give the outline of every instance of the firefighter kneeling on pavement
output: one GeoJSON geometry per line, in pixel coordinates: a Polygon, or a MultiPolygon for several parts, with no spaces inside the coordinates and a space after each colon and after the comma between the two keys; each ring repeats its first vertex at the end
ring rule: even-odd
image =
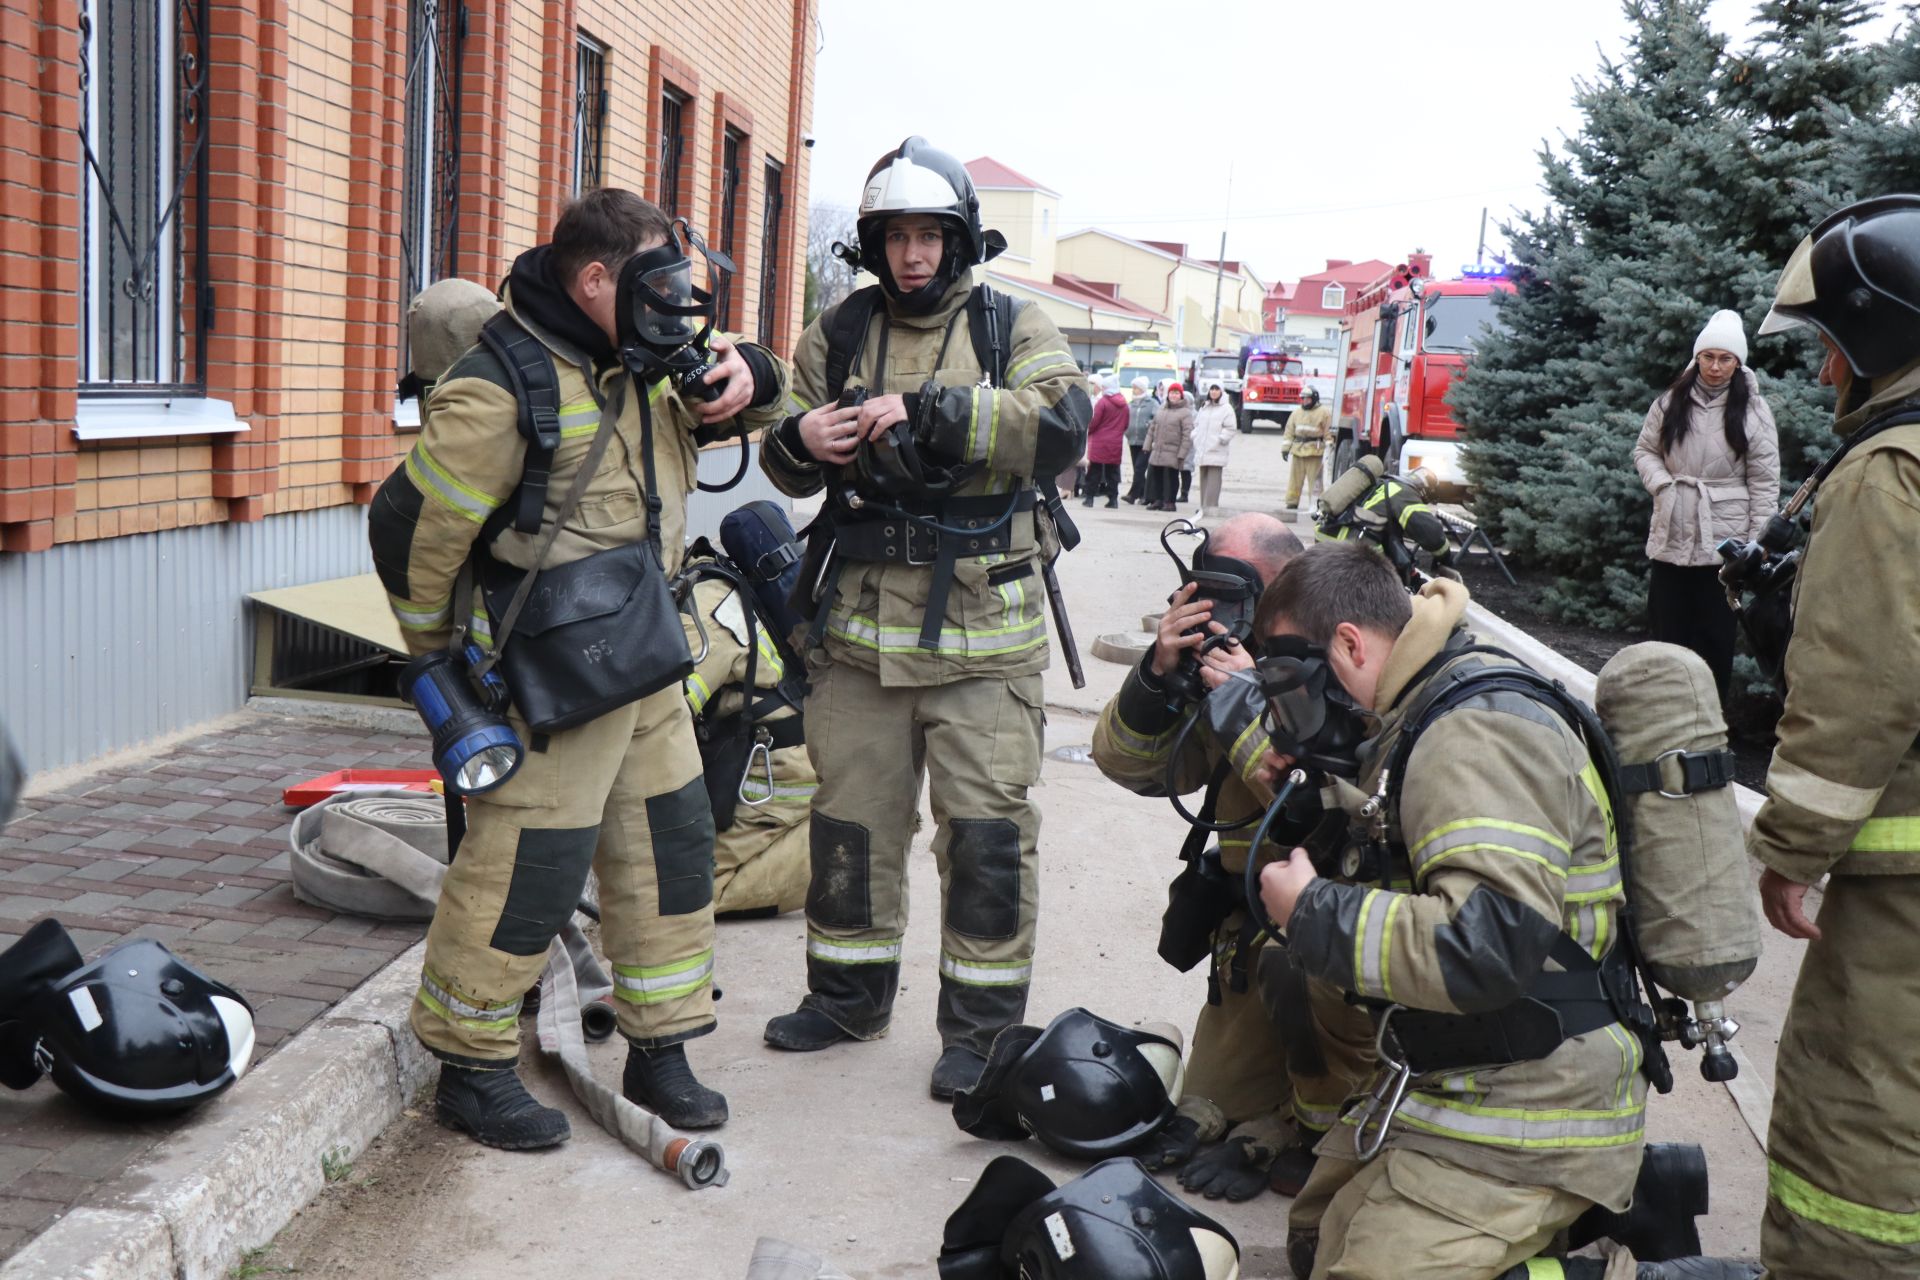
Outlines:
{"type": "MultiPolygon", "coordinates": [[[[1321,1280],[1483,1280],[1544,1276],[1614,1280],[1752,1276],[1750,1267],[1700,1258],[1637,1265],[1624,1250],[1612,1259],[1535,1260],[1557,1233],[1593,1206],[1625,1210],[1640,1172],[1647,1084],[1641,1039],[1619,1020],[1624,890],[1611,806],[1582,736],[1540,700],[1505,688],[1466,691],[1458,703],[1439,701],[1476,667],[1513,665],[1505,656],[1474,651],[1462,624],[1468,593],[1454,581],[1433,581],[1411,600],[1387,560],[1360,544],[1319,543],[1288,564],[1264,594],[1254,626],[1268,653],[1296,664],[1294,721],[1320,726],[1292,748],[1304,759],[1345,758],[1356,784],[1334,788],[1367,834],[1337,880],[1321,877],[1304,848],[1261,871],[1261,902],[1308,976],[1352,993],[1390,1023],[1411,1067],[1400,1105],[1379,1085],[1320,1143],[1316,1168],[1290,1213],[1289,1260],[1295,1274],[1321,1280]],[[1525,1036],[1496,1016],[1529,998],[1554,1008],[1551,1033],[1532,1022],[1525,1036]],[[1404,760],[1395,755],[1401,733],[1424,724],[1404,760]],[[1497,1058],[1495,1040],[1527,1055],[1497,1058]]],[[[1265,762],[1270,785],[1296,768],[1293,756],[1265,762]]]]}
{"type": "Polygon", "coordinates": [[[907,857],[923,774],[929,787],[943,902],[937,1025],[943,1046],[929,1088],[941,1100],[976,1082],[997,1032],[1022,1020],[1032,975],[1037,911],[1038,810],[1028,793],[1040,777],[1044,671],[1049,662],[1044,574],[1059,545],[1052,516],[1035,504],[1034,478],[1054,476],[1081,455],[1092,411],[1083,377],[1059,332],[1040,310],[974,286],[973,269],[1005,245],[981,226],[978,197],[963,164],[913,137],[873,166],[857,216],[859,262],[881,281],[824,312],[804,333],[796,353],[793,415],[768,437],[761,464],[780,490],[796,497],[827,491],[802,570],[811,691],[805,709],[808,748],[821,781],[811,817],[812,879],[807,901],[806,994],[796,1011],[770,1020],[764,1036],[772,1047],[802,1052],[885,1035],[892,1017],[907,919],[907,857]]]}
{"type": "MultiPolygon", "coordinates": [[[[504,286],[504,310],[487,332],[524,358],[510,367],[488,344],[471,347],[434,385],[418,443],[376,496],[368,519],[373,559],[413,653],[426,656],[464,638],[490,651],[496,617],[487,583],[554,574],[588,557],[648,544],[667,575],[678,568],[684,541],[686,495],[695,487],[696,431],[740,417],[751,427],[772,427],[785,394],[785,368],[766,350],[714,334],[709,343],[715,399],[698,404],[666,375],[663,354],[648,343],[687,327],[688,308],[657,314],[644,301],[667,289],[676,305],[690,302],[688,255],[658,207],[627,191],[603,188],[580,197],[560,217],[551,241],[519,256],[504,286]],[[557,410],[529,442],[520,400],[535,387],[557,410]]],[[[569,728],[532,732],[517,694],[510,719],[523,761],[502,786],[466,799],[466,828],[437,905],[410,1024],[442,1066],[436,1108],[441,1121],[495,1147],[548,1147],[570,1136],[565,1114],[536,1103],[517,1077],[518,1015],[555,935],[574,910],[591,868],[598,876],[604,947],[613,967],[618,1025],[631,1044],[622,1091],[678,1128],[714,1127],[727,1119],[726,1100],[694,1079],[683,1043],[713,1030],[713,829],[689,708],[676,676],[667,686],[569,728]]]]}

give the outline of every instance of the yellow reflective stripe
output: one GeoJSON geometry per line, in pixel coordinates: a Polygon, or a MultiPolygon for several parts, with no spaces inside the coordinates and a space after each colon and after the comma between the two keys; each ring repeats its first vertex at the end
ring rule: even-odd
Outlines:
{"type": "Polygon", "coordinates": [[[708,949],[691,958],[666,965],[652,967],[612,965],[616,996],[631,1003],[644,1004],[660,1003],[686,996],[711,983],[714,965],[714,952],[708,949]]]}
{"type": "Polygon", "coordinates": [[[1393,997],[1390,979],[1390,956],[1395,920],[1398,911],[1404,901],[1404,896],[1396,893],[1392,896],[1384,923],[1379,962],[1380,980],[1383,998],[1391,1001],[1393,997]]]}
{"type": "Polygon", "coordinates": [[[1640,1141],[1644,1133],[1644,1104],[1636,1104],[1610,1109],[1540,1109],[1489,1107],[1455,1101],[1423,1091],[1409,1092],[1397,1118],[1415,1129],[1479,1144],[1527,1150],[1619,1147],[1640,1141]]]}
{"type": "Polygon", "coordinates": [[[1771,1159],[1768,1163],[1770,1197],[1797,1216],[1867,1239],[1890,1245],[1909,1245],[1920,1243],[1920,1212],[1901,1212],[1875,1208],[1825,1191],[1771,1159]]]}
{"type": "Polygon", "coordinates": [[[505,500],[496,499],[459,481],[432,456],[424,441],[419,441],[408,455],[406,466],[410,477],[418,488],[431,493],[445,505],[475,523],[480,523],[505,500]]]}
{"type": "Polygon", "coordinates": [[[873,619],[851,614],[843,621],[830,621],[827,633],[849,643],[884,654],[934,653],[950,656],[980,656],[1020,652],[1047,643],[1044,619],[996,628],[976,629],[943,628],[939,633],[936,647],[931,650],[920,649],[918,628],[882,628],[873,619]]]}
{"type": "Polygon", "coordinates": [[[1128,726],[1120,716],[1116,704],[1110,703],[1106,713],[1109,733],[1114,745],[1122,754],[1138,759],[1150,761],[1158,760],[1179,730],[1196,712],[1196,707],[1189,707],[1172,728],[1156,736],[1144,735],[1128,726]]]}
{"type": "Polygon", "coordinates": [[[462,997],[451,985],[423,966],[420,986],[416,994],[420,1002],[447,1021],[480,1030],[504,1030],[514,1027],[522,1006],[522,997],[490,1004],[462,997]]]}
{"type": "Polygon", "coordinates": [[[808,931],[807,954],[811,957],[825,961],[844,964],[899,964],[902,955],[903,939],[898,937],[874,940],[851,940],[830,938],[808,931]]]}
{"type": "Polygon", "coordinates": [[[786,397],[786,406],[789,416],[803,415],[812,410],[815,406],[790,388],[786,397]]]}
{"type": "Polygon", "coordinates": [[[451,615],[451,599],[443,600],[437,606],[416,608],[396,597],[389,595],[390,607],[399,625],[406,630],[432,630],[445,623],[451,615]]]}
{"type": "Polygon", "coordinates": [[[1526,1280],[1565,1280],[1565,1269],[1559,1260],[1548,1258],[1534,1258],[1526,1261],[1526,1280]]]}
{"type": "Polygon", "coordinates": [[[967,960],[942,950],[940,962],[940,971],[943,977],[965,985],[990,987],[1005,986],[1022,986],[1030,983],[1033,967],[1031,959],[1019,961],[999,962],[967,960]]]}
{"type": "Polygon", "coordinates": [[[1255,718],[1238,735],[1229,750],[1229,757],[1236,772],[1244,779],[1250,779],[1254,770],[1264,755],[1264,746],[1267,739],[1261,719],[1255,718]],[[1256,735],[1260,740],[1255,742],[1256,735]]]}
{"type": "Polygon", "coordinates": [[[1528,836],[1571,857],[1571,846],[1552,832],[1532,826],[1490,818],[1472,817],[1449,822],[1433,829],[1411,847],[1410,856],[1415,858],[1430,844],[1453,833],[1479,828],[1486,828],[1505,833],[1528,836]]]}
{"type": "Polygon", "coordinates": [[[696,714],[700,713],[711,697],[712,692],[707,683],[702,677],[695,673],[688,676],[684,681],[685,695],[692,711],[696,714]]]}
{"type": "Polygon", "coordinates": [[[1611,854],[1618,848],[1618,836],[1616,820],[1603,783],[1594,764],[1589,758],[1578,776],[1594,800],[1602,815],[1606,832],[1606,850],[1611,854]]]}
{"type": "Polygon", "coordinates": [[[990,418],[986,450],[983,456],[989,468],[993,468],[994,455],[997,442],[997,431],[1002,392],[989,390],[988,396],[990,403],[990,418]]]}
{"type": "Polygon", "coordinates": [[[593,434],[598,428],[601,412],[600,406],[591,400],[563,404],[559,409],[560,432],[561,438],[573,438],[593,434]]]}
{"type": "Polygon", "coordinates": [[[1040,375],[1056,367],[1063,367],[1077,373],[1079,367],[1068,352],[1050,350],[1034,354],[1010,366],[1002,382],[1009,387],[1018,387],[1027,385],[1039,379],[1040,375]],[[1024,379],[1020,377],[1023,371],[1029,371],[1024,379]],[[1043,360],[1051,363],[1040,364],[1043,360]]]}
{"type": "Polygon", "coordinates": [[[1866,852],[1920,852],[1920,817],[1887,817],[1868,819],[1861,827],[1849,847],[1849,851],[1866,852]]]}
{"type": "Polygon", "coordinates": [[[980,388],[976,386],[971,389],[970,413],[971,417],[971,428],[963,461],[971,461],[985,456],[987,446],[982,426],[980,388]]]}

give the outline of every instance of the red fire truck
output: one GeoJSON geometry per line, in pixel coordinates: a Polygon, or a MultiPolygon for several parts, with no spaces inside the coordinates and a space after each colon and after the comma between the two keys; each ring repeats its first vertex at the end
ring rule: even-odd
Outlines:
{"type": "Polygon", "coordinates": [[[1453,378],[1466,366],[1485,327],[1498,323],[1493,295],[1513,288],[1499,267],[1466,268],[1459,279],[1439,282],[1430,278],[1430,255],[1418,252],[1347,304],[1343,324],[1334,475],[1339,475],[1360,453],[1375,453],[1395,472],[1424,466],[1437,475],[1444,496],[1457,498],[1466,492],[1458,451],[1459,428],[1444,399],[1453,378]]]}
{"type": "Polygon", "coordinates": [[[1303,399],[1307,385],[1303,361],[1298,354],[1282,350],[1252,351],[1247,354],[1241,401],[1243,429],[1251,431],[1263,426],[1282,428],[1288,417],[1303,399]]]}

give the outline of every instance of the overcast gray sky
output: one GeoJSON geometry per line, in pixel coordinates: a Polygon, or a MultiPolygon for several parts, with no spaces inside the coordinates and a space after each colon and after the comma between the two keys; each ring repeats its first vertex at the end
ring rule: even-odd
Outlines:
{"type": "MultiPolygon", "coordinates": [[[[1197,256],[1212,258],[1226,219],[1228,258],[1245,258],[1269,282],[1319,269],[1327,257],[1399,261],[1416,245],[1434,252],[1436,273],[1451,274],[1474,257],[1482,206],[1489,207],[1489,257],[1498,247],[1497,223],[1511,208],[1540,206],[1538,146],[1577,127],[1572,84],[1622,48],[1628,27],[1617,0],[1102,0],[1096,3],[1049,0],[823,0],[814,104],[813,202],[853,206],[873,160],[913,132],[967,160],[986,153],[1062,194],[1061,226],[1098,225],[1136,237],[1189,242],[1197,256]]],[[[1752,0],[1714,0],[1715,25],[1747,43],[1752,0]]],[[[1881,35],[1896,22],[1889,11],[1870,30],[1881,35]]]]}

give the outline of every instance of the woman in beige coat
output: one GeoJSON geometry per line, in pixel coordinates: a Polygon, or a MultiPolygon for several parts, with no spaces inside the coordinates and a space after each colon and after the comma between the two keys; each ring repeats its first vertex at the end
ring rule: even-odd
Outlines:
{"type": "Polygon", "coordinates": [[[1186,399],[1183,386],[1176,381],[1167,387],[1165,404],[1154,416],[1147,435],[1146,448],[1151,469],[1148,484],[1147,509],[1171,512],[1176,509],[1181,471],[1190,453],[1194,414],[1186,399]]]}
{"type": "Polygon", "coordinates": [[[1745,367],[1747,344],[1740,317],[1730,310],[1716,312],[1695,342],[1693,361],[1648,411],[1634,451],[1636,469],[1655,503],[1646,552],[1652,561],[1648,606],[1652,639],[1690,647],[1713,671],[1723,703],[1729,687],[1737,624],[1719,581],[1717,546],[1726,538],[1754,539],[1779,506],[1778,430],[1754,374],[1745,367]]]}

